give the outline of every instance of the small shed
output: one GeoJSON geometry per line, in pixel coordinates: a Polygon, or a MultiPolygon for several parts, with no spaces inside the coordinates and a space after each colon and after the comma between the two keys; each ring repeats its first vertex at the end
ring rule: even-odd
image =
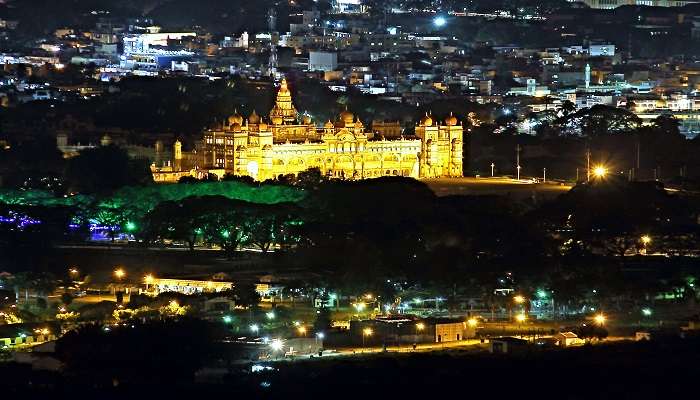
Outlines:
{"type": "Polygon", "coordinates": [[[554,339],[556,340],[558,346],[562,347],[566,347],[582,345],[586,342],[574,333],[569,331],[570,332],[560,332],[554,335],[554,339]]]}

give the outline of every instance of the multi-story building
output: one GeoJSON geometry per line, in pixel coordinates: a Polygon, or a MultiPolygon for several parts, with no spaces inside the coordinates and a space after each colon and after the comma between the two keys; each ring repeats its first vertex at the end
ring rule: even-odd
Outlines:
{"type": "MultiPolygon", "coordinates": [[[[415,128],[415,137],[375,138],[373,133],[365,130],[364,124],[349,111],[343,111],[335,122],[328,121],[319,130],[309,116],[299,114],[293,104],[287,84],[283,79],[274,106],[269,115],[269,123],[254,112],[246,119],[237,113],[229,117],[225,122],[205,131],[201,148],[197,153],[201,157],[199,164],[204,170],[221,175],[228,173],[240,176],[249,176],[256,180],[272,179],[280,175],[295,174],[311,168],[319,168],[322,174],[330,177],[350,179],[361,179],[385,176],[403,176],[421,178],[462,176],[463,127],[452,114],[441,124],[428,115],[424,116],[415,128]]],[[[155,181],[165,181],[164,176],[180,177],[172,168],[165,170],[153,168],[155,181]]],[[[175,163],[184,157],[181,150],[176,147],[175,163]]]]}
{"type": "Polygon", "coordinates": [[[577,1],[581,1],[591,8],[602,9],[612,9],[626,5],[648,6],[665,7],[682,7],[689,4],[697,3],[699,0],[569,0],[570,2],[577,1]]]}

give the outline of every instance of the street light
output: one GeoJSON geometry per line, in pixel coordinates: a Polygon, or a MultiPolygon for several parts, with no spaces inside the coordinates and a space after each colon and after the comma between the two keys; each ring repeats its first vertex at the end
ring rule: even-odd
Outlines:
{"type": "Polygon", "coordinates": [[[273,339],[270,344],[271,349],[274,351],[280,351],[282,350],[284,346],[284,342],[280,339],[273,339]]]}
{"type": "Polygon", "coordinates": [[[299,326],[297,329],[298,333],[303,336],[305,336],[307,331],[307,329],[303,326],[299,326]]]}
{"type": "Polygon", "coordinates": [[[516,316],[516,321],[520,323],[522,323],[526,321],[527,320],[527,316],[524,314],[519,314],[517,315],[516,316]]]}
{"type": "Polygon", "coordinates": [[[120,280],[124,278],[126,274],[126,272],[121,268],[116,268],[114,272],[115,277],[120,280]]]}
{"type": "Polygon", "coordinates": [[[602,165],[599,165],[594,167],[593,172],[594,177],[602,179],[603,178],[608,174],[608,171],[606,167],[602,165]]]}
{"type": "Polygon", "coordinates": [[[649,245],[652,241],[651,237],[648,235],[642,235],[640,239],[643,245],[645,246],[649,245]]]}
{"type": "Polygon", "coordinates": [[[433,23],[436,27],[441,27],[445,26],[447,22],[444,16],[438,16],[434,18],[433,23]]]}
{"type": "Polygon", "coordinates": [[[525,298],[524,297],[520,295],[517,295],[513,297],[514,302],[518,304],[521,304],[525,302],[525,298]]]}
{"type": "Polygon", "coordinates": [[[365,347],[365,338],[372,335],[373,334],[373,330],[371,328],[367,327],[368,328],[364,328],[362,333],[364,334],[362,335],[363,341],[363,347],[365,347]]]}
{"type": "Polygon", "coordinates": [[[256,324],[251,324],[250,327],[251,332],[256,333],[258,333],[259,329],[259,326],[256,324]]]}
{"type": "Polygon", "coordinates": [[[266,317],[270,320],[273,320],[275,317],[275,313],[272,311],[266,313],[266,317]]]}
{"type": "Polygon", "coordinates": [[[478,320],[477,319],[472,317],[473,318],[469,318],[467,321],[468,326],[473,328],[477,326],[478,322],[478,320]]]}
{"type": "Polygon", "coordinates": [[[600,326],[604,325],[606,321],[606,316],[601,313],[602,314],[597,314],[594,318],[595,323],[599,325],[600,326]]]}
{"type": "Polygon", "coordinates": [[[651,308],[643,308],[641,311],[643,315],[644,316],[648,317],[652,315],[652,313],[653,313],[651,308]]]}

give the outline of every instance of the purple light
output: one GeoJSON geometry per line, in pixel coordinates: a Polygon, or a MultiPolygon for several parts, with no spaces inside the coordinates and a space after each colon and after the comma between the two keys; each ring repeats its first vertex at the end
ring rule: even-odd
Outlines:
{"type": "Polygon", "coordinates": [[[13,224],[17,228],[23,230],[28,226],[41,224],[41,220],[34,219],[26,215],[21,215],[13,211],[9,211],[8,216],[0,216],[0,224],[13,224]]]}

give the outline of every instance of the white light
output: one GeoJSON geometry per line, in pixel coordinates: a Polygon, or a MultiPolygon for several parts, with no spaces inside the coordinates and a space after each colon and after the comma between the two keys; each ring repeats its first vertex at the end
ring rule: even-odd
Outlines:
{"type": "Polygon", "coordinates": [[[433,23],[436,27],[441,27],[447,24],[445,23],[447,22],[445,18],[441,16],[439,16],[434,18],[433,23]]]}
{"type": "Polygon", "coordinates": [[[325,336],[323,332],[318,332],[316,335],[318,339],[323,339],[325,336]]]}
{"type": "Polygon", "coordinates": [[[274,351],[279,351],[283,349],[284,344],[282,340],[280,339],[274,339],[270,344],[271,349],[274,351]]]}
{"type": "Polygon", "coordinates": [[[258,325],[254,324],[250,325],[250,330],[253,332],[257,333],[259,329],[258,325]]]}

